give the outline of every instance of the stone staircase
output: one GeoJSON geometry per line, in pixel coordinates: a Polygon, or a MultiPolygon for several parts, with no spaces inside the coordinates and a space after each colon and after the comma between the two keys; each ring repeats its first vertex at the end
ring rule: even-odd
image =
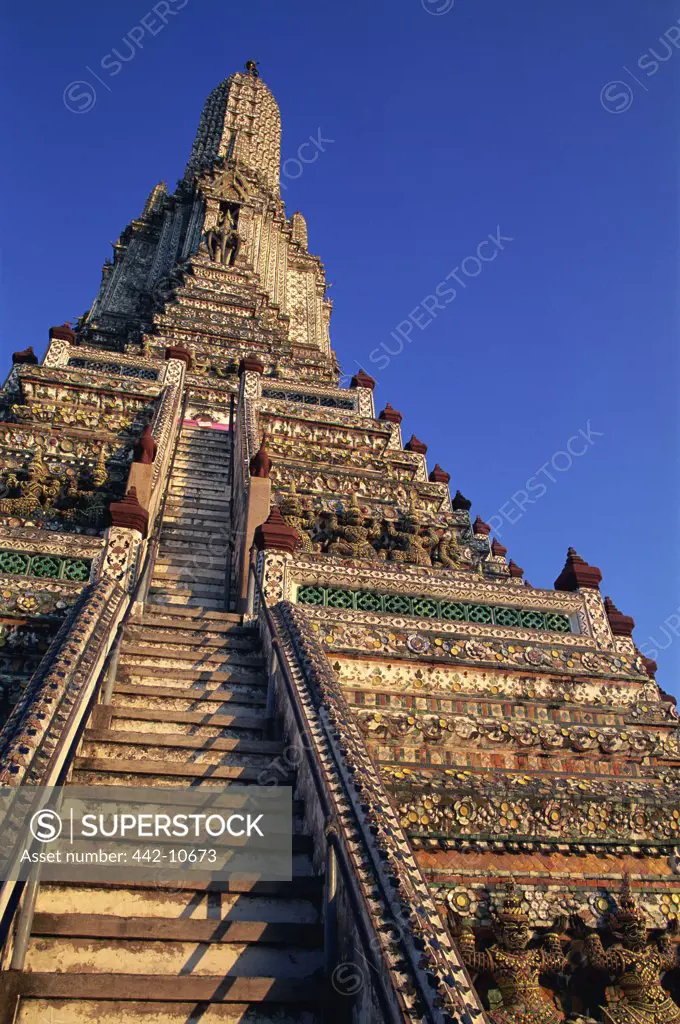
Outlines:
{"type": "Polygon", "coordinates": [[[159,551],[156,560],[148,598],[149,602],[212,609],[224,608],[225,603],[230,514],[231,438],[230,432],[200,427],[186,421],[182,426],[162,522],[159,551]]]}
{"type": "MultiPolygon", "coordinates": [[[[40,887],[23,972],[17,980],[20,998],[14,1024],[269,1024],[314,1024],[322,1019],[323,978],[322,879],[313,873],[311,837],[304,833],[302,803],[294,801],[293,874],[291,882],[202,882],[200,877],[178,890],[177,882],[44,884],[40,887]]],[[[256,631],[219,605],[225,587],[216,575],[185,578],[179,572],[211,538],[228,528],[226,440],[223,435],[184,426],[172,481],[172,500],[167,501],[159,560],[151,601],[141,621],[126,625],[111,704],[95,706],[72,769],[71,783],[93,785],[219,786],[229,783],[255,783],[284,749],[266,718],[267,677],[256,631]]],[[[281,783],[295,785],[293,768],[281,783]]]]}

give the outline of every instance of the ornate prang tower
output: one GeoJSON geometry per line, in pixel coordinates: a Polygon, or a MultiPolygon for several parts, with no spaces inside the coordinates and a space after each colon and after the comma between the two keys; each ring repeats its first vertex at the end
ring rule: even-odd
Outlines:
{"type": "Polygon", "coordinates": [[[634,622],[600,594],[601,573],[571,549],[553,590],[533,588],[482,521],[439,465],[429,471],[424,442],[402,439],[402,414],[388,404],[376,415],[373,378],[361,370],[344,389],[329,341],[330,304],[322,261],[310,253],[303,214],[287,216],[279,192],[281,116],[253,61],[215,88],[205,105],[184,176],[172,194],[160,183],[114,246],[98,295],[76,326],[52,327],[46,354],[18,351],[2,393],[0,535],[2,606],[0,783],[5,786],[69,783],[198,787],[213,783],[285,781],[295,787],[294,875],[289,883],[162,884],[5,883],[0,891],[2,1024],[227,1021],[429,1021],[468,1024],[550,1024],[592,1020],[613,1024],[670,1024],[680,1015],[675,933],[680,897],[676,852],[680,830],[678,722],[673,699],[660,690],[632,638],[634,622]]]}

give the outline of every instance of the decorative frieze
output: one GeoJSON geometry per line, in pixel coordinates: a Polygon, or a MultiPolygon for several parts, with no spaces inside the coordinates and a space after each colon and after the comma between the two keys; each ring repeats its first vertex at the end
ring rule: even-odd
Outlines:
{"type": "Polygon", "coordinates": [[[447,661],[452,664],[492,665],[496,668],[506,668],[578,675],[638,678],[646,674],[641,656],[632,657],[593,650],[583,650],[571,645],[579,642],[580,638],[573,635],[561,635],[557,646],[554,635],[540,633],[534,638],[524,631],[512,630],[503,635],[500,627],[481,627],[466,623],[468,633],[477,633],[479,637],[462,635],[464,624],[450,624],[448,636],[441,621],[429,632],[403,624],[375,619],[376,627],[370,623],[370,613],[353,612],[354,621],[343,621],[344,612],[309,608],[316,631],[323,634],[325,649],[334,652],[379,654],[383,656],[447,661]],[[486,639],[491,634],[497,634],[499,639],[486,639]],[[366,617],[366,625],[360,622],[361,615],[366,617]]]}
{"type": "Polygon", "coordinates": [[[353,398],[345,398],[333,393],[328,394],[275,389],[270,387],[263,387],[262,398],[268,398],[283,402],[301,404],[326,408],[352,409],[356,406],[353,398]]]}
{"type": "Polygon", "coordinates": [[[434,618],[471,623],[566,633],[573,631],[569,616],[559,612],[543,612],[536,610],[505,606],[497,606],[437,600],[426,596],[386,593],[360,589],[352,590],[343,588],[302,585],[297,588],[297,602],[305,605],[412,616],[422,618],[434,618]]]}
{"type": "Polygon", "coordinates": [[[62,579],[74,582],[86,582],[90,576],[91,560],[68,558],[41,553],[28,555],[22,552],[0,549],[0,573],[35,577],[45,579],[62,579]]]}
{"type": "Polygon", "coordinates": [[[157,380],[159,374],[158,370],[144,366],[131,365],[114,362],[106,362],[99,360],[76,357],[71,357],[68,362],[69,366],[88,370],[92,370],[115,375],[153,381],[157,380]]]}
{"type": "MultiPolygon", "coordinates": [[[[559,724],[577,723],[590,729],[614,725],[620,715],[620,725],[640,723],[678,727],[678,716],[671,701],[663,700],[658,686],[648,679],[627,680],[568,677],[559,674],[516,672],[504,670],[501,675],[494,666],[486,668],[430,661],[381,659],[364,653],[360,659],[345,655],[334,657],[333,664],[344,686],[353,691],[355,703],[366,708],[403,710],[411,713],[416,710],[449,713],[465,713],[502,719],[510,715],[539,723],[550,721],[559,724]],[[533,705],[532,713],[526,710],[527,701],[533,705]]],[[[312,621],[311,627],[325,640],[328,628],[312,621]]],[[[309,618],[313,615],[312,609],[305,609],[309,618]]]]}
{"type": "Polygon", "coordinates": [[[677,843],[680,836],[680,798],[676,789],[628,778],[623,780],[590,778],[587,784],[579,777],[539,777],[517,773],[480,774],[452,769],[429,771],[403,766],[381,765],[381,774],[393,793],[401,823],[413,837],[445,839],[450,836],[494,840],[551,840],[559,843],[613,840],[630,844],[649,843],[657,846],[677,843]]]}

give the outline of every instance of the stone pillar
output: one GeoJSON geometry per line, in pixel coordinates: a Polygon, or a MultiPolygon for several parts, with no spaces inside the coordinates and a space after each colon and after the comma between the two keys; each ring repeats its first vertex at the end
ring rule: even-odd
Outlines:
{"type": "Polygon", "coordinates": [[[76,338],[75,334],[67,324],[57,327],[51,327],[49,333],[49,345],[43,360],[43,366],[50,367],[60,367],[68,365],[72,347],[75,343],[76,338]]]}
{"type": "Polygon", "coordinates": [[[271,495],[271,480],[267,478],[251,477],[242,537],[237,538],[237,544],[240,540],[241,578],[239,596],[239,610],[243,612],[246,603],[249,571],[250,551],[253,544],[256,530],[266,521],[270,513],[271,495]]]}
{"type": "Polygon", "coordinates": [[[288,566],[299,542],[298,533],[285,522],[277,506],[273,506],[265,522],[256,529],[254,539],[255,546],[258,550],[258,573],[267,604],[271,607],[282,600],[288,599],[288,566]]]}
{"type": "Polygon", "coordinates": [[[125,589],[129,591],[133,589],[139,567],[139,557],[141,552],[142,536],[139,529],[131,527],[112,525],[107,532],[107,541],[104,556],[99,575],[100,579],[107,579],[119,584],[125,589]]]}
{"type": "Polygon", "coordinates": [[[573,548],[569,547],[564,568],[554,583],[555,590],[569,592],[578,592],[582,596],[592,635],[601,650],[616,650],[616,643],[599,588],[602,578],[602,574],[598,567],[590,565],[573,548]]]}
{"type": "Polygon", "coordinates": [[[261,393],[261,382],[265,367],[257,355],[248,355],[241,360],[239,367],[239,409],[237,434],[233,439],[233,471],[235,475],[234,507],[232,511],[232,521],[235,532],[234,539],[239,560],[240,575],[239,590],[239,610],[243,612],[246,608],[250,555],[256,528],[266,521],[269,514],[271,499],[271,482],[269,475],[271,460],[266,454],[264,437],[259,452],[253,454],[254,442],[251,412],[261,393]],[[244,455],[248,460],[247,468],[242,462],[244,455]]]}
{"type": "Polygon", "coordinates": [[[151,428],[148,424],[135,444],[133,462],[130,467],[126,490],[126,494],[134,489],[139,503],[148,513],[150,507],[152,486],[154,471],[153,466],[158,450],[158,446],[152,434],[151,428]]]}
{"type": "Polygon", "coordinates": [[[392,407],[390,403],[387,403],[384,409],[380,412],[378,417],[380,421],[390,424],[391,428],[391,435],[388,444],[389,449],[401,450],[403,446],[401,431],[401,425],[403,417],[401,413],[392,407]]]}
{"type": "Polygon", "coordinates": [[[126,487],[126,494],[135,489],[137,499],[142,508],[148,512],[150,506],[151,492],[153,473],[153,465],[133,462],[130,467],[128,479],[126,487]]]}
{"type": "Polygon", "coordinates": [[[359,372],[352,377],[350,387],[357,390],[357,409],[360,415],[367,418],[374,418],[375,412],[373,393],[376,383],[375,379],[368,374],[361,368],[359,372]]]}

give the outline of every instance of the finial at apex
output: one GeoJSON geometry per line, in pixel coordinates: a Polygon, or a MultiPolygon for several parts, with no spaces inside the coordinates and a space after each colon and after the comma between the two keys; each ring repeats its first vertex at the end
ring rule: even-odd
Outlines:
{"type": "Polygon", "coordinates": [[[252,60],[248,60],[245,64],[245,69],[252,77],[259,78],[258,62],[252,60]]]}

